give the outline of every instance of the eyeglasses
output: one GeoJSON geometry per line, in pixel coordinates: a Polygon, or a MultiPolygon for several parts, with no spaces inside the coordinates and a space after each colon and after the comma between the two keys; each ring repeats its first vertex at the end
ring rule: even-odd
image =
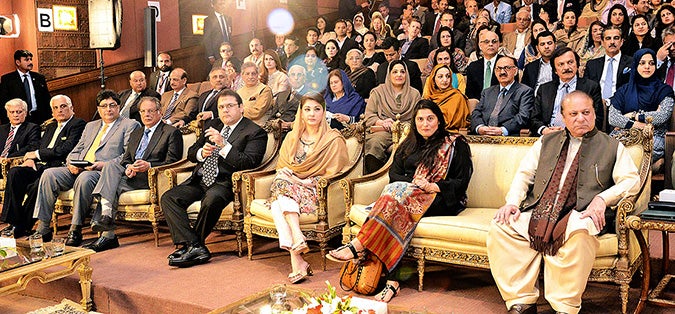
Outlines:
{"type": "Polygon", "coordinates": [[[496,39],[492,39],[494,40],[483,40],[479,42],[482,44],[497,44],[500,42],[496,39]]]}
{"type": "Polygon", "coordinates": [[[498,72],[511,70],[515,68],[515,66],[505,66],[503,67],[497,66],[496,65],[495,70],[498,72]]]}
{"type": "Polygon", "coordinates": [[[139,113],[141,114],[152,113],[157,112],[160,110],[156,109],[153,109],[149,110],[139,110],[139,113]]]}
{"type": "Polygon", "coordinates": [[[119,107],[119,104],[115,103],[111,103],[107,104],[100,104],[96,106],[99,108],[115,108],[119,107]]]}
{"type": "Polygon", "coordinates": [[[228,110],[239,106],[239,104],[235,103],[228,103],[224,104],[218,104],[218,109],[228,109],[228,110]]]}

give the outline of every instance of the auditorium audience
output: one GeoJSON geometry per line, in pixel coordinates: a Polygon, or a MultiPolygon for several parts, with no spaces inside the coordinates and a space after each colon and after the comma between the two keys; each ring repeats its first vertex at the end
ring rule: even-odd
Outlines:
{"type": "Polygon", "coordinates": [[[301,255],[309,252],[309,248],[300,226],[300,216],[317,213],[318,205],[317,184],[320,178],[340,173],[348,164],[347,149],[345,139],[338,131],[331,129],[326,120],[326,105],[322,97],[318,94],[309,94],[302,97],[301,106],[298,110],[293,129],[285,138],[282,144],[276,166],[277,172],[271,187],[270,208],[278,235],[280,248],[290,251],[292,271],[288,276],[289,283],[294,284],[304,280],[308,276],[312,275],[312,270],[309,263],[301,255]]]}

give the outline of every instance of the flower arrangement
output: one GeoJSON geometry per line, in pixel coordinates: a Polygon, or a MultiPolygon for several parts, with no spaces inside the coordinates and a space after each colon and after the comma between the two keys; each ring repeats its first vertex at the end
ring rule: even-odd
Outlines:
{"type": "Polygon", "coordinates": [[[370,310],[360,309],[352,303],[353,296],[351,295],[341,297],[337,296],[335,287],[330,284],[330,282],[326,281],[327,291],[317,297],[313,297],[306,294],[303,294],[310,302],[301,308],[293,310],[293,314],[369,314],[373,314],[376,312],[370,308],[370,310]]]}

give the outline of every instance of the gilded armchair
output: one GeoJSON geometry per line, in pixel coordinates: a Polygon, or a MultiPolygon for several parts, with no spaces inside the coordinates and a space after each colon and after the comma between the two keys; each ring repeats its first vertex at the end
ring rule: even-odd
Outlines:
{"type": "MultiPolygon", "coordinates": [[[[342,178],[355,178],[362,175],[362,157],[364,145],[365,133],[363,123],[358,123],[341,130],[347,141],[349,164],[346,170],[341,173],[321,178],[318,182],[317,191],[319,202],[319,206],[316,212],[312,214],[300,214],[300,227],[307,240],[319,242],[322,257],[326,254],[327,242],[332,238],[340,235],[341,228],[344,223],[344,198],[338,183],[342,178]]],[[[252,260],[253,248],[253,234],[273,238],[279,238],[271,214],[266,202],[271,193],[270,188],[277,171],[273,168],[268,170],[243,174],[243,180],[246,185],[247,198],[245,207],[244,226],[248,249],[248,258],[252,260]]],[[[322,270],[326,267],[325,256],[322,260],[322,270]]]]}

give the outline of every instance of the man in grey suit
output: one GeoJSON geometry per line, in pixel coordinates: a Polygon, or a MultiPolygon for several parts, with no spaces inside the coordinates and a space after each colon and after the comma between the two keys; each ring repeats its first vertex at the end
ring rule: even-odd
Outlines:
{"type": "Polygon", "coordinates": [[[67,237],[66,245],[73,246],[79,246],[83,240],[81,231],[84,219],[92,203],[92,192],[101,175],[101,170],[106,162],[120,162],[127,145],[131,132],[140,126],[137,121],[120,117],[120,103],[116,93],[110,90],[105,90],[98,93],[96,100],[99,114],[101,119],[87,123],[80,139],[68,156],[66,166],[47,169],[40,178],[36,205],[34,215],[39,221],[37,232],[47,241],[51,240],[52,234],[49,227],[54,208],[59,192],[68,190],[72,188],[74,192],[73,203],[73,213],[70,230],[67,237]]]}
{"type": "Polygon", "coordinates": [[[517,72],[517,62],[513,57],[507,56],[500,56],[495,63],[495,71],[499,84],[491,86],[481,92],[480,101],[471,116],[471,130],[477,134],[484,135],[498,136],[519,135],[521,129],[528,127],[530,114],[534,101],[534,97],[533,90],[529,87],[515,81],[515,76],[517,72]]]}
{"type": "Polygon", "coordinates": [[[119,243],[114,231],[114,219],[118,203],[119,195],[125,192],[140,189],[149,189],[148,176],[147,172],[151,167],[155,167],[176,162],[182,157],[183,147],[182,135],[178,129],[161,122],[160,101],[153,97],[143,97],[140,101],[139,111],[144,126],[133,131],[130,136],[128,145],[121,162],[109,162],[103,167],[100,178],[93,191],[93,197],[100,197],[100,201],[93,215],[91,224],[93,232],[101,232],[101,236],[94,242],[86,246],[84,246],[98,252],[118,247],[119,243]]]}

